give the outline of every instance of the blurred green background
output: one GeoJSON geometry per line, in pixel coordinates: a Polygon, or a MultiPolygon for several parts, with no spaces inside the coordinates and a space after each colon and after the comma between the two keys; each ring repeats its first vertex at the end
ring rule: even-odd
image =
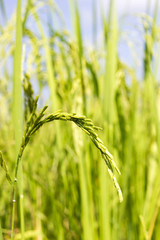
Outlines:
{"type": "MultiPolygon", "coordinates": [[[[66,112],[82,114],[93,120],[96,125],[103,128],[99,135],[113,156],[121,172],[121,176],[116,176],[123,193],[123,203],[119,202],[117,193],[107,171],[107,167],[98,151],[88,137],[73,124],[59,121],[50,123],[39,130],[31,140],[25,150],[19,170],[14,225],[15,239],[84,240],[159,240],[160,232],[160,176],[159,172],[160,162],[160,90],[159,86],[160,76],[160,48],[159,1],[142,1],[141,5],[119,1],[74,1],[46,1],[28,0],[6,1],[0,0],[0,148],[13,181],[16,164],[16,160],[23,134],[29,114],[32,97],[39,94],[38,109],[42,108],[46,103],[49,107],[46,113],[51,113],[60,109],[66,112]]],[[[0,240],[11,238],[13,186],[7,181],[4,164],[0,158],[2,168],[0,170],[0,240]]]]}

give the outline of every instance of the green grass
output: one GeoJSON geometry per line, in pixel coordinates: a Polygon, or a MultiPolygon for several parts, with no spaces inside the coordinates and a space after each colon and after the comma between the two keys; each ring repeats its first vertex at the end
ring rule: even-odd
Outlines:
{"type": "MultiPolygon", "coordinates": [[[[159,115],[160,93],[158,78],[159,55],[158,50],[160,45],[159,38],[159,27],[157,23],[158,7],[158,0],[155,4],[155,12],[153,18],[136,16],[145,32],[139,33],[144,40],[144,57],[141,64],[144,76],[142,80],[137,79],[137,61],[131,67],[120,61],[118,53],[118,44],[123,33],[120,29],[116,8],[116,1],[110,1],[107,19],[102,5],[101,8],[101,19],[103,27],[103,43],[99,48],[97,35],[98,27],[96,20],[97,14],[96,1],[92,2],[91,12],[93,16],[92,39],[95,47],[91,49],[84,45],[82,32],[81,15],[77,2],[72,0],[69,2],[70,12],[73,29],[73,37],[64,29],[55,30],[59,23],[63,23],[61,12],[55,4],[51,1],[44,2],[28,0],[26,6],[21,6],[21,1],[17,0],[17,10],[8,22],[0,26],[0,111],[0,185],[0,239],[8,239],[103,240],[159,240],[160,232],[160,177],[159,173],[160,155],[160,120],[159,115]],[[44,10],[45,5],[56,23],[56,28],[54,24],[45,22],[39,12],[44,10]],[[102,127],[101,130],[94,125],[102,127]],[[121,189],[123,194],[122,202],[121,189]],[[38,92],[39,100],[36,96],[38,92]]],[[[0,1],[2,16],[6,19],[6,10],[2,1],[0,1]]],[[[151,0],[146,5],[149,12],[151,0]]],[[[134,51],[133,45],[131,51],[134,51]]]]}

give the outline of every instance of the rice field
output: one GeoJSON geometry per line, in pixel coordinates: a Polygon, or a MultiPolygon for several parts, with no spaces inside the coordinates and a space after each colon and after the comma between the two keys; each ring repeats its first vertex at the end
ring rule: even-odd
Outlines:
{"type": "MultiPolygon", "coordinates": [[[[134,20],[128,32],[122,28],[125,17],[122,22],[117,13],[115,0],[108,1],[108,13],[101,7],[101,22],[102,30],[101,39],[97,38],[98,30],[96,0],[92,0],[91,12],[93,17],[92,30],[92,45],[87,45],[84,39],[84,27],[82,21],[79,1],[73,0],[68,1],[68,8],[70,12],[72,31],[67,30],[62,10],[56,1],[17,0],[16,8],[12,16],[8,16],[5,1],[1,0],[0,5],[1,22],[0,27],[0,184],[0,240],[16,240],[20,239],[47,240],[160,240],[160,234],[160,132],[160,70],[160,33],[158,0],[155,1],[154,11],[152,15],[147,12],[131,16],[134,20]],[[134,34],[138,37],[135,42],[134,34]],[[127,56],[123,61],[123,54],[127,56]]],[[[149,12],[151,1],[145,1],[149,12]]]]}

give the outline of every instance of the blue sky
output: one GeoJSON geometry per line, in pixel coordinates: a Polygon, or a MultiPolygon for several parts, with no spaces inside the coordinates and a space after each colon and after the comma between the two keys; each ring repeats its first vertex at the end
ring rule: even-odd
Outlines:
{"type": "MultiPolygon", "coordinates": [[[[97,19],[99,23],[101,17],[100,14],[100,6],[103,6],[104,13],[107,15],[109,4],[109,0],[77,0],[79,6],[81,18],[82,27],[88,32],[91,28],[92,22],[92,3],[94,2],[96,3],[97,15],[97,19]]],[[[140,13],[144,13],[146,12],[148,0],[117,0],[116,3],[117,7],[117,11],[119,18],[120,19],[126,15],[131,15],[140,13]]],[[[69,0],[55,0],[55,2],[62,12],[68,29],[70,29],[70,17],[69,4],[69,0]]],[[[4,0],[5,8],[7,12],[8,20],[14,11],[15,11],[16,5],[17,0],[4,0]]],[[[156,0],[149,0],[150,4],[149,13],[152,15],[154,8],[156,0]]],[[[26,0],[22,0],[22,4],[24,3],[25,5],[26,0]]],[[[37,3],[41,1],[37,0],[37,3]]]]}
{"type": "MultiPolygon", "coordinates": [[[[97,35],[98,40],[101,34],[101,13],[100,6],[101,8],[101,5],[106,16],[107,15],[109,6],[109,0],[77,0],[78,2],[80,13],[81,18],[81,22],[83,33],[84,40],[89,43],[91,42],[92,32],[93,17],[92,14],[92,5],[94,1],[96,3],[97,17],[98,31],[97,35]]],[[[117,7],[118,19],[120,27],[120,28],[123,27],[122,23],[126,22],[122,20],[128,17],[127,16],[133,16],[136,14],[142,13],[146,13],[147,5],[148,2],[150,2],[150,7],[149,9],[151,16],[153,12],[156,0],[149,0],[151,1],[145,0],[117,0],[116,3],[117,7]]],[[[55,0],[55,2],[62,12],[65,22],[67,29],[71,31],[71,22],[69,4],[69,0],[55,0]]],[[[7,12],[7,19],[9,20],[14,11],[15,11],[16,5],[17,0],[4,0],[5,8],[7,12]]],[[[22,4],[25,4],[26,0],[22,0],[22,4]]],[[[41,1],[37,0],[37,4],[41,1]]]]}
{"type": "MultiPolygon", "coordinates": [[[[139,34],[141,30],[139,30],[140,26],[139,21],[137,16],[142,13],[146,13],[147,7],[147,3],[150,2],[149,13],[151,15],[153,15],[156,0],[116,0],[117,5],[118,23],[120,31],[118,50],[121,60],[130,65],[133,65],[134,60],[138,61],[139,67],[138,74],[141,79],[142,72],[143,71],[139,70],[143,68],[141,60],[143,56],[143,34],[139,34]]],[[[92,28],[93,24],[92,7],[94,1],[96,5],[97,15],[97,39],[99,47],[101,44],[103,32],[102,33],[101,16],[101,6],[106,16],[107,16],[109,5],[109,0],[78,0],[79,9],[80,13],[81,20],[81,24],[85,46],[86,45],[92,46],[92,32],[93,34],[92,28]]],[[[69,0],[55,0],[56,3],[63,15],[65,25],[57,25],[60,27],[66,28],[72,33],[71,19],[70,15],[69,0]]],[[[4,0],[5,8],[7,12],[7,16],[8,22],[16,8],[16,4],[17,0],[4,0]]],[[[43,16],[47,15],[47,11],[43,11],[43,16]]],[[[22,3],[25,4],[26,0],[22,0],[22,3]]],[[[41,1],[37,1],[37,3],[41,1]]],[[[1,22],[1,15],[0,20],[1,22]]]]}

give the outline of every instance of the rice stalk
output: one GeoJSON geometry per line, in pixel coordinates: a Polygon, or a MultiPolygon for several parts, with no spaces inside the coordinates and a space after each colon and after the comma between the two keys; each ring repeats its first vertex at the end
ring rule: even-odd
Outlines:
{"type": "MultiPolygon", "coordinates": [[[[115,120],[115,105],[114,101],[115,83],[115,76],[117,65],[117,32],[116,7],[116,1],[110,1],[109,6],[109,15],[108,22],[103,18],[104,27],[103,25],[104,37],[105,59],[105,72],[103,77],[102,90],[102,110],[104,122],[105,130],[104,128],[107,144],[111,147],[113,143],[113,124],[115,120]]],[[[111,214],[111,209],[112,211],[111,205],[110,190],[108,193],[105,189],[110,189],[109,179],[106,176],[104,167],[103,162],[100,162],[99,176],[100,180],[100,234],[102,240],[111,239],[111,226],[110,222],[111,214]]],[[[111,175],[112,178],[112,172],[111,175]]]]}
{"type": "MultiPolygon", "coordinates": [[[[14,53],[14,57],[13,78],[13,116],[15,132],[15,144],[16,142],[15,149],[15,153],[16,159],[18,154],[21,142],[22,135],[23,129],[23,118],[22,103],[22,99],[21,78],[21,61],[22,41],[22,31],[21,10],[21,0],[17,0],[17,8],[16,29],[16,40],[14,53]]],[[[21,229],[22,239],[24,239],[24,217],[23,196],[23,172],[21,163],[20,162],[19,171],[19,179],[18,184],[19,188],[20,204],[20,215],[21,229]]],[[[11,237],[13,240],[14,236],[14,225],[15,205],[16,192],[15,190],[13,197],[12,221],[12,230],[11,237]]]]}
{"type": "Polygon", "coordinates": [[[113,169],[117,170],[117,171],[120,175],[120,172],[114,161],[112,156],[99,138],[95,130],[100,130],[101,128],[94,126],[91,120],[82,115],[71,114],[58,111],[53,114],[50,114],[44,118],[44,112],[46,111],[47,107],[45,105],[38,115],[36,112],[38,97],[35,100],[32,113],[27,123],[26,127],[22,141],[17,159],[16,166],[15,174],[14,189],[16,189],[17,176],[18,172],[19,165],[21,161],[24,150],[28,143],[32,135],[35,133],[45,124],[56,120],[69,121],[73,122],[87,134],[98,149],[101,153],[102,157],[107,165],[109,174],[111,177],[117,190],[119,196],[119,200],[122,201],[122,194],[117,181],[113,173],[113,169]]]}

